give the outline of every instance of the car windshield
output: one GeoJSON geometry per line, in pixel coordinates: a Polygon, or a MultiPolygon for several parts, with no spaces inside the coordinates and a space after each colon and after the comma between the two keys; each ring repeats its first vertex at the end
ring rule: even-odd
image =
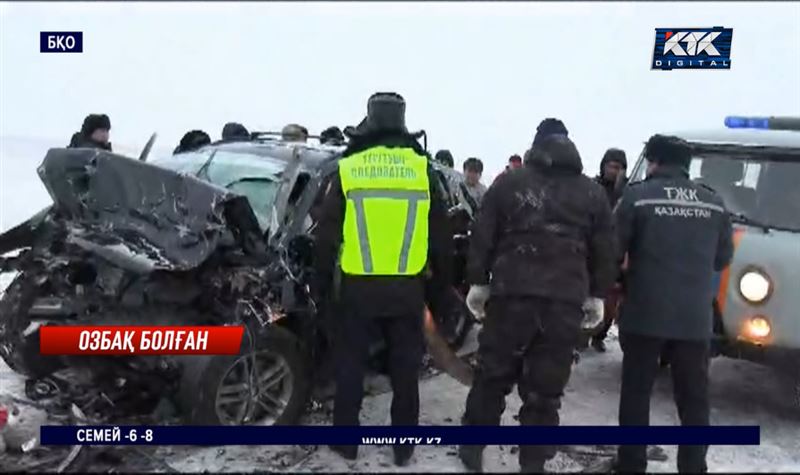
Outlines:
{"type": "Polygon", "coordinates": [[[286,164],[279,160],[264,156],[243,152],[215,149],[178,154],[153,163],[178,172],[192,175],[245,196],[248,200],[262,229],[268,228],[275,198],[278,190],[280,175],[286,164]]]}
{"type": "MultiPolygon", "coordinates": [[[[727,209],[740,221],[755,225],[761,225],[773,228],[800,232],[800,164],[799,160],[790,161],[788,156],[765,156],[761,154],[738,154],[733,155],[717,152],[694,156],[690,166],[690,179],[709,186],[718,192],[725,203],[727,209]]],[[[639,166],[632,181],[638,181],[645,178],[646,166],[639,166]]]]}

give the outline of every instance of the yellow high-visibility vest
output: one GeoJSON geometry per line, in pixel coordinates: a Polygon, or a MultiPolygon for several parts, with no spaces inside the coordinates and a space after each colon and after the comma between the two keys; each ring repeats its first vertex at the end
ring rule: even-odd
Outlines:
{"type": "Polygon", "coordinates": [[[412,148],[393,148],[377,146],[343,159],[339,163],[339,175],[346,202],[346,209],[343,228],[343,238],[340,261],[343,273],[351,275],[415,275],[422,272],[427,262],[428,244],[428,218],[430,207],[430,200],[427,158],[418,154],[412,148]]]}

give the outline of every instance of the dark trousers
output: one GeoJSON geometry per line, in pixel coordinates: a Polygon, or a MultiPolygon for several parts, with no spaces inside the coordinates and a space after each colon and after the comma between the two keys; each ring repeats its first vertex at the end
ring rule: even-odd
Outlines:
{"type": "Polygon", "coordinates": [[[337,328],[336,369],[336,392],[334,400],[333,424],[339,426],[357,426],[363,397],[363,387],[364,377],[368,366],[369,346],[379,335],[384,338],[388,347],[388,365],[393,393],[391,408],[392,426],[418,426],[419,406],[418,379],[424,350],[424,340],[422,328],[423,312],[421,305],[419,314],[403,315],[392,317],[375,317],[362,313],[357,305],[350,305],[341,312],[337,328]]]}
{"type": "MultiPolygon", "coordinates": [[[[664,352],[670,363],[674,397],[682,425],[709,426],[708,370],[709,364],[709,342],[703,341],[668,340],[633,334],[621,334],[620,341],[623,352],[622,384],[619,411],[619,425],[624,426],[649,426],[650,399],[655,379],[659,371],[659,358],[664,352]]],[[[679,446],[677,465],[679,472],[699,473],[707,471],[706,460],[707,446],[679,446]]],[[[635,472],[642,473],[647,467],[646,446],[620,446],[618,452],[618,471],[625,473],[635,472]]]]}
{"type": "MultiPolygon", "coordinates": [[[[574,350],[580,337],[580,322],[583,316],[581,305],[536,298],[493,298],[489,303],[485,322],[479,338],[478,363],[473,384],[467,399],[464,425],[498,425],[505,408],[505,399],[516,383],[522,403],[518,418],[521,425],[559,425],[560,400],[570,376],[574,350]]],[[[543,446],[521,446],[520,451],[520,466],[525,471],[541,471],[545,461],[555,455],[555,447],[543,446]]]]}

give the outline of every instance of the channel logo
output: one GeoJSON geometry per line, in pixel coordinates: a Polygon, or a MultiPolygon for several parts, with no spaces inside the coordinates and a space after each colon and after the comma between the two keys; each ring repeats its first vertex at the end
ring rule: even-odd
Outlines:
{"type": "Polygon", "coordinates": [[[83,53],[83,39],[82,32],[40,32],[40,53],[83,53]]]}
{"type": "Polygon", "coordinates": [[[730,69],[731,59],[732,28],[714,27],[712,28],[656,28],[654,52],[651,69],[658,70],[689,69],[730,69]]]}

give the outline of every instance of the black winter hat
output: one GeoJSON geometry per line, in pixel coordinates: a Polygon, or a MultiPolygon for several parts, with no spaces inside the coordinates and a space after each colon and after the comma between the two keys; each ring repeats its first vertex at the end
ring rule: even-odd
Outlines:
{"type": "Polygon", "coordinates": [[[233,122],[229,122],[224,125],[222,132],[222,140],[245,139],[249,139],[250,135],[248,131],[242,124],[233,122]]]}
{"type": "Polygon", "coordinates": [[[343,144],[345,141],[345,137],[341,130],[336,126],[331,126],[321,132],[320,137],[320,141],[324,144],[328,143],[335,144],[343,144]]]}
{"type": "Polygon", "coordinates": [[[436,152],[435,157],[436,161],[445,165],[451,168],[454,166],[454,159],[452,154],[448,149],[443,149],[436,152]]]}
{"type": "Polygon", "coordinates": [[[198,149],[203,146],[210,144],[211,142],[210,136],[205,132],[201,130],[193,130],[186,133],[182,138],[178,146],[173,153],[179,153],[186,152],[198,149]]]}
{"type": "Polygon", "coordinates": [[[601,161],[601,172],[606,163],[610,161],[616,162],[620,164],[624,169],[627,169],[627,161],[625,152],[623,150],[616,148],[609,148],[605,153],[601,161]]]}
{"type": "Polygon", "coordinates": [[[563,122],[554,118],[545,118],[539,125],[533,141],[533,145],[538,145],[546,138],[553,135],[568,136],[568,131],[563,122]]]}
{"type": "Polygon", "coordinates": [[[548,140],[534,146],[525,153],[525,163],[541,169],[558,169],[575,173],[581,173],[583,169],[582,161],[579,153],[574,143],[566,135],[561,135],[551,134],[548,140]]]}
{"type": "Polygon", "coordinates": [[[688,143],[678,137],[655,134],[647,142],[645,146],[645,156],[648,161],[664,165],[677,165],[684,168],[688,168],[691,161],[691,149],[688,143]]]}
{"type": "Polygon", "coordinates": [[[111,126],[109,117],[105,114],[91,114],[85,117],[81,130],[81,134],[86,137],[90,136],[94,131],[99,129],[110,130],[111,126]]]}

